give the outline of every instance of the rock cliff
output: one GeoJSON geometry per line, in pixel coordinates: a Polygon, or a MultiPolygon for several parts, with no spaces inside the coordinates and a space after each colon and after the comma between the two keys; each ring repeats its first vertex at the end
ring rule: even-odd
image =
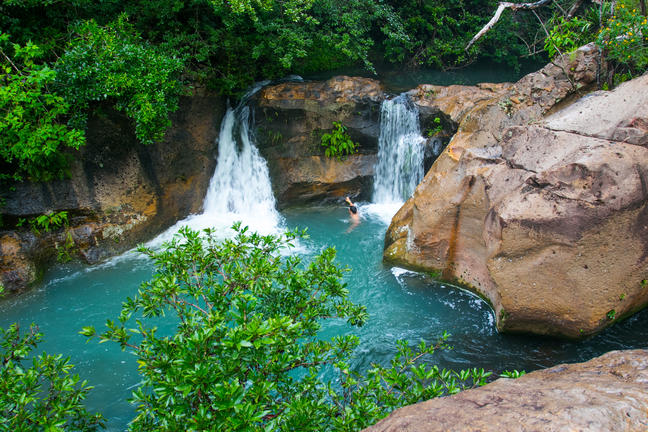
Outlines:
{"type": "Polygon", "coordinates": [[[220,97],[201,92],[181,100],[180,109],[172,116],[173,126],[167,133],[163,142],[150,146],[142,146],[134,136],[132,125],[126,117],[114,111],[97,112],[89,121],[87,132],[87,145],[78,153],[73,155],[70,179],[39,184],[24,182],[1,191],[6,200],[2,210],[5,227],[11,227],[23,219],[27,220],[46,213],[68,211],[68,227],[37,234],[28,229],[28,223],[24,221],[22,228],[0,231],[0,281],[8,291],[20,291],[37,279],[44,264],[57,258],[59,254],[77,256],[89,263],[94,263],[106,257],[128,249],[159,232],[185,216],[199,211],[215,164],[215,143],[226,104],[220,97]]]}
{"type": "Polygon", "coordinates": [[[401,408],[365,432],[384,432],[393,431],[404,432],[465,431],[494,432],[539,431],[648,431],[648,350],[632,350],[611,352],[585,363],[560,365],[549,369],[533,372],[516,379],[500,379],[483,387],[401,408]]]}
{"type": "Polygon", "coordinates": [[[373,178],[379,132],[380,106],[385,96],[379,81],[365,78],[339,76],[323,82],[289,82],[266,87],[255,96],[255,124],[257,145],[268,163],[275,196],[280,206],[332,199],[338,199],[347,195],[357,197],[368,190],[373,178]],[[360,145],[358,153],[347,157],[340,161],[326,157],[321,142],[321,134],[332,131],[334,121],[340,122],[346,127],[351,138],[360,145]]]}
{"type": "Polygon", "coordinates": [[[440,109],[459,124],[458,131],[411,198],[395,216],[386,236],[385,259],[418,269],[442,271],[444,279],[458,281],[488,299],[495,311],[499,330],[581,338],[595,332],[648,304],[648,235],[647,181],[648,151],[644,146],[648,136],[648,75],[622,85],[612,92],[597,92],[575,102],[574,95],[593,83],[596,71],[595,50],[589,45],[510,86],[474,90],[479,96],[467,105],[447,98],[435,102],[435,94],[421,87],[418,103],[440,109]]]}

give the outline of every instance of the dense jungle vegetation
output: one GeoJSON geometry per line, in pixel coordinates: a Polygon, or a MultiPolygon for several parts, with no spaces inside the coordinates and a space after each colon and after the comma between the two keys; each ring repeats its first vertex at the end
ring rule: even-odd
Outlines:
{"type": "Polygon", "coordinates": [[[625,0],[610,3],[567,0],[554,1],[530,11],[505,11],[497,25],[466,52],[467,41],[489,20],[498,3],[494,0],[137,0],[1,0],[0,13],[0,179],[40,181],[64,176],[66,149],[77,149],[85,143],[84,125],[89,111],[104,102],[112,105],[132,118],[138,139],[145,144],[160,140],[169,125],[169,113],[176,109],[179,95],[190,93],[193,85],[203,85],[226,95],[236,95],[256,80],[277,78],[290,73],[303,74],[350,65],[361,65],[371,72],[376,62],[401,64],[410,67],[456,68],[484,58],[517,67],[528,56],[550,57],[594,40],[626,79],[644,70],[647,62],[645,0],[625,0]]]}

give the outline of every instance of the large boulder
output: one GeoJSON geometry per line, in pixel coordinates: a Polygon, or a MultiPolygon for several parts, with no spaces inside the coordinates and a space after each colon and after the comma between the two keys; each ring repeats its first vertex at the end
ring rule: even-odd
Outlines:
{"type": "Polygon", "coordinates": [[[516,379],[500,379],[483,387],[401,408],[365,431],[370,432],[381,432],[396,431],[400,432],[469,431],[491,432],[542,431],[648,431],[648,350],[613,351],[585,363],[560,365],[552,368],[533,372],[516,379]]]}
{"type": "Polygon", "coordinates": [[[77,256],[89,263],[95,263],[107,257],[131,248],[138,243],[149,238],[189,214],[199,212],[215,165],[216,140],[225,107],[224,99],[204,91],[198,91],[193,96],[181,98],[179,110],[171,116],[173,125],[161,143],[145,147],[136,140],[130,120],[120,113],[109,109],[98,110],[89,121],[87,131],[87,145],[78,153],[73,155],[70,179],[43,183],[22,182],[5,188],[1,193],[6,199],[2,211],[6,230],[0,233],[0,282],[10,291],[22,290],[37,279],[41,269],[49,261],[77,256]],[[37,233],[29,229],[29,221],[40,215],[68,211],[68,225],[48,232],[41,230],[37,233]]]}
{"type": "Polygon", "coordinates": [[[642,146],[646,141],[648,110],[648,75],[627,83],[612,92],[596,92],[574,103],[573,93],[590,85],[595,77],[594,50],[587,46],[572,56],[527,76],[496,98],[479,102],[468,112],[458,115],[459,130],[411,198],[395,216],[386,236],[385,259],[419,269],[440,271],[445,279],[455,281],[477,292],[493,305],[499,330],[563,336],[573,338],[585,337],[648,304],[648,215],[647,200],[648,149],[642,146]]]}
{"type": "Polygon", "coordinates": [[[379,132],[380,106],[386,95],[378,81],[365,78],[339,76],[326,81],[310,82],[288,82],[266,87],[255,96],[255,128],[257,145],[268,163],[273,187],[278,204],[282,206],[298,203],[336,199],[348,195],[358,197],[368,190],[373,177],[379,132]],[[325,157],[321,141],[322,134],[332,131],[334,121],[342,123],[352,139],[360,145],[358,153],[340,160],[325,157]]]}

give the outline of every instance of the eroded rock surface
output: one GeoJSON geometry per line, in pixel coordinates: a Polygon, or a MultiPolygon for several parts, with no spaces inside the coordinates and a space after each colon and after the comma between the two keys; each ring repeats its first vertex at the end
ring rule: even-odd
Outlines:
{"type": "Polygon", "coordinates": [[[200,91],[195,96],[182,98],[179,110],[172,116],[173,126],[167,133],[163,143],[144,147],[135,138],[130,121],[121,114],[109,110],[89,120],[86,146],[78,153],[73,155],[70,179],[40,184],[22,183],[3,191],[6,201],[2,211],[6,226],[11,226],[23,219],[22,229],[0,232],[0,281],[8,291],[22,290],[35,280],[43,264],[58,258],[66,259],[65,254],[93,263],[130,248],[191,213],[199,212],[215,165],[216,140],[225,105],[221,98],[200,91]],[[61,211],[68,211],[68,227],[36,234],[29,229],[28,221],[39,215],[61,211]]]}
{"type": "Polygon", "coordinates": [[[612,92],[596,92],[562,109],[577,88],[585,88],[594,81],[596,66],[593,47],[584,47],[561,68],[553,64],[527,76],[492,99],[479,100],[468,112],[453,114],[459,123],[458,132],[411,198],[395,216],[386,236],[385,258],[409,267],[441,271],[445,279],[458,281],[482,295],[494,306],[499,330],[564,336],[576,338],[591,334],[648,304],[648,289],[643,281],[648,277],[648,182],[648,150],[644,147],[648,114],[648,75],[624,84],[612,92]],[[569,79],[563,71],[571,71],[569,79]]]}
{"type": "Polygon", "coordinates": [[[268,163],[275,196],[280,206],[329,199],[337,199],[346,195],[357,196],[367,190],[374,173],[379,132],[380,106],[385,96],[379,82],[371,79],[341,76],[320,82],[288,82],[264,88],[255,97],[255,124],[257,144],[268,163]],[[360,145],[358,154],[348,157],[341,161],[324,156],[324,149],[321,145],[321,135],[332,130],[334,121],[342,122],[351,138],[360,145]]]}
{"type": "Polygon", "coordinates": [[[648,350],[632,350],[611,352],[585,363],[560,365],[549,369],[533,372],[517,379],[500,379],[483,387],[401,408],[365,431],[370,432],[382,432],[395,431],[402,432],[465,431],[495,432],[538,431],[648,431],[648,350]]]}

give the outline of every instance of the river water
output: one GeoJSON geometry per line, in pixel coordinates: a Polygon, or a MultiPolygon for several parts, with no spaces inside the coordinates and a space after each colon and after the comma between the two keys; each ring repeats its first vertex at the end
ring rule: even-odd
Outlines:
{"type": "MultiPolygon", "coordinates": [[[[352,331],[362,339],[353,367],[364,369],[372,362],[386,363],[396,351],[396,340],[403,339],[415,344],[420,341],[433,342],[446,330],[451,334],[450,343],[455,349],[436,353],[434,361],[441,367],[454,368],[482,367],[497,373],[505,369],[533,370],[565,362],[585,361],[610,350],[648,346],[648,311],[644,311],[586,341],[572,342],[529,336],[503,335],[497,332],[492,311],[484,301],[467,291],[434,280],[428,276],[383,264],[382,255],[384,235],[391,217],[403,199],[402,195],[384,196],[382,188],[372,203],[358,203],[361,219],[358,225],[351,225],[345,204],[320,207],[291,208],[279,213],[275,208],[265,163],[256,150],[247,126],[247,111],[244,105],[227,113],[223,121],[219,146],[219,164],[211,183],[202,214],[191,216],[151,242],[157,248],[184,224],[197,228],[216,226],[222,236],[228,236],[228,226],[237,219],[263,233],[278,232],[288,228],[308,228],[309,238],[300,242],[296,251],[307,259],[328,246],[334,246],[338,252],[338,260],[352,269],[345,277],[353,301],[366,305],[370,316],[368,324],[361,329],[352,329],[340,322],[326,323],[321,336],[328,337],[352,331]]],[[[122,300],[136,292],[140,284],[151,276],[153,270],[150,262],[133,251],[97,266],[65,265],[51,270],[40,285],[26,294],[0,302],[0,326],[6,326],[16,321],[24,328],[34,321],[46,335],[42,350],[70,357],[80,375],[95,387],[87,401],[90,409],[102,412],[108,419],[109,430],[124,430],[135,411],[126,401],[139,381],[134,357],[121,351],[116,344],[89,342],[77,332],[84,326],[93,325],[100,331],[106,320],[118,316],[122,300]]],[[[418,140],[417,132],[404,130],[401,134],[391,132],[388,141],[418,140]]],[[[160,327],[170,329],[174,324],[161,321],[160,327]]],[[[405,189],[396,187],[394,194],[400,194],[405,189]]]]}

